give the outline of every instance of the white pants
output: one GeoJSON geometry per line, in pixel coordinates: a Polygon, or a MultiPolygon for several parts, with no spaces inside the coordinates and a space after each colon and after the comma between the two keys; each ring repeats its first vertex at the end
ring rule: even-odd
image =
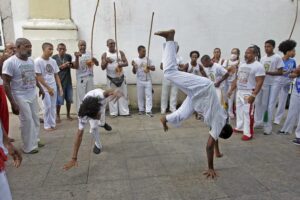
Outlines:
{"type": "Polygon", "coordinates": [[[11,192],[10,189],[6,175],[5,171],[1,171],[3,172],[0,172],[0,200],[12,200],[11,192]]]}
{"type": "Polygon", "coordinates": [[[127,86],[126,81],[125,79],[120,87],[118,87],[114,84],[108,79],[107,80],[107,87],[110,89],[118,88],[123,92],[124,96],[122,97],[117,101],[116,102],[110,101],[109,104],[110,115],[129,115],[128,99],[127,90],[127,86]]]}
{"type": "Polygon", "coordinates": [[[137,93],[138,107],[140,112],[144,112],[145,110],[145,101],[146,103],[146,112],[151,112],[152,110],[152,82],[150,81],[145,81],[137,80],[137,93]]]}
{"type": "Polygon", "coordinates": [[[288,96],[288,95],[290,88],[290,83],[287,84],[283,85],[280,86],[280,88],[279,97],[277,111],[275,115],[275,117],[274,122],[278,124],[280,124],[281,120],[285,113],[285,108],[288,96]]]}
{"type": "Polygon", "coordinates": [[[77,78],[77,96],[77,113],[79,110],[80,104],[81,104],[85,95],[90,91],[94,89],[94,85],[93,78],[92,76],[85,76],[87,77],[77,78]]]}
{"type": "Polygon", "coordinates": [[[161,101],[161,113],[165,113],[168,106],[168,102],[170,99],[170,111],[172,112],[176,111],[177,101],[178,88],[170,81],[165,78],[163,78],[162,84],[161,101]]]}
{"type": "Polygon", "coordinates": [[[44,115],[44,128],[47,129],[56,127],[56,107],[57,95],[57,91],[56,86],[54,90],[54,94],[52,97],[46,90],[45,92],[45,96],[43,100],[44,115]]]}
{"type": "MultiPolygon", "coordinates": [[[[99,120],[95,120],[91,119],[89,120],[90,126],[90,132],[93,136],[95,140],[95,145],[100,149],[102,149],[102,145],[100,139],[100,134],[98,124],[99,126],[99,120]]],[[[101,114],[102,116],[102,113],[101,114]]]]}
{"type": "Polygon", "coordinates": [[[19,97],[15,96],[15,100],[19,107],[20,112],[19,116],[20,122],[21,135],[23,143],[23,151],[27,153],[37,148],[37,143],[39,139],[39,129],[40,125],[38,113],[39,113],[38,108],[38,104],[37,97],[30,101],[22,98],[17,98],[19,97]]]}
{"type": "Polygon", "coordinates": [[[274,85],[263,85],[263,86],[257,97],[255,101],[255,123],[256,125],[260,125],[264,123],[264,132],[267,133],[271,133],[272,131],[272,127],[273,115],[277,100],[278,95],[281,87],[277,84],[272,84],[274,85]],[[267,114],[266,121],[264,121],[265,112],[267,112],[267,114]]]}
{"type": "Polygon", "coordinates": [[[243,131],[244,135],[251,137],[254,133],[253,127],[254,119],[254,108],[253,104],[249,104],[247,101],[247,97],[249,97],[252,93],[252,91],[250,90],[237,90],[236,99],[236,112],[237,116],[236,123],[236,129],[243,131]]]}
{"type": "Polygon", "coordinates": [[[291,96],[291,98],[288,112],[287,117],[283,126],[281,130],[282,131],[290,133],[292,133],[292,132],[297,121],[298,119],[298,125],[296,131],[296,137],[299,138],[300,138],[300,122],[299,118],[300,114],[300,95],[296,94],[294,94],[295,90],[294,90],[291,96]]]}
{"type": "MultiPolygon", "coordinates": [[[[228,110],[229,115],[234,115],[234,108],[233,108],[236,97],[236,91],[234,91],[230,97],[231,98],[225,97],[227,98],[228,110]]],[[[232,82],[231,84],[231,82],[227,84],[230,86],[227,87],[228,89],[226,93],[227,95],[231,87],[232,82]]]]}
{"type": "Polygon", "coordinates": [[[219,101],[223,107],[222,102],[223,104],[222,100],[223,102],[222,88],[216,88],[217,96],[219,100],[219,101]]]}

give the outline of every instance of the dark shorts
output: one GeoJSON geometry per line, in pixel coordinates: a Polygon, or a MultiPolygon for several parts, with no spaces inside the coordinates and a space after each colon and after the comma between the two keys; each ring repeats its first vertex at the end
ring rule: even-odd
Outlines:
{"type": "Polygon", "coordinates": [[[65,99],[67,103],[73,103],[73,90],[72,85],[66,85],[68,86],[64,86],[63,89],[63,96],[61,96],[57,95],[57,100],[56,104],[59,105],[64,105],[64,101],[65,99]]]}

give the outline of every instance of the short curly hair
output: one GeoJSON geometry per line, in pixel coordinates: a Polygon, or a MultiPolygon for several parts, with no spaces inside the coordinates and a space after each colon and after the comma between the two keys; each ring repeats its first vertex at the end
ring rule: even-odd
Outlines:
{"type": "Polygon", "coordinates": [[[296,47],[297,43],[293,40],[286,40],[282,42],[281,42],[278,47],[279,51],[280,51],[284,54],[288,53],[287,52],[292,50],[296,47]]]}
{"type": "Polygon", "coordinates": [[[193,54],[196,54],[198,59],[200,56],[200,55],[199,51],[193,50],[195,51],[191,51],[190,53],[190,57],[192,57],[193,54]]]}
{"type": "Polygon", "coordinates": [[[97,97],[86,97],[81,104],[79,109],[78,116],[80,117],[84,117],[86,116],[93,119],[97,119],[98,113],[100,110],[101,106],[102,106],[99,98],[97,97]]]}

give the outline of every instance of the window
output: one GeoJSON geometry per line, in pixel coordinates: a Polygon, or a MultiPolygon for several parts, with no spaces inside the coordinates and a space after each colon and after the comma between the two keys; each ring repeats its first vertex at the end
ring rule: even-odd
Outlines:
{"type": "Polygon", "coordinates": [[[2,22],[1,16],[0,18],[0,51],[3,51],[5,46],[3,35],[2,22]]]}

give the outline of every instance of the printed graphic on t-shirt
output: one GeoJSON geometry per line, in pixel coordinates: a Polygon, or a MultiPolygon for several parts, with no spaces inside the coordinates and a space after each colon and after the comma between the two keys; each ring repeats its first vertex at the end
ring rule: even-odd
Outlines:
{"type": "Polygon", "coordinates": [[[264,67],[266,72],[268,72],[270,68],[271,64],[271,61],[268,61],[264,62],[264,67]]]}
{"type": "Polygon", "coordinates": [[[23,83],[21,87],[25,90],[30,89],[36,88],[35,87],[36,83],[35,72],[34,67],[32,65],[28,64],[23,64],[25,65],[20,65],[19,67],[21,74],[22,79],[22,83],[23,83]]]}
{"type": "Polygon", "coordinates": [[[54,70],[51,64],[47,63],[49,64],[46,64],[46,73],[49,74],[54,74],[54,70]]]}
{"type": "Polygon", "coordinates": [[[209,79],[213,82],[215,82],[216,78],[214,73],[212,72],[210,72],[209,75],[209,79]]]}
{"type": "Polygon", "coordinates": [[[243,85],[247,85],[249,76],[250,74],[251,69],[247,67],[243,67],[242,69],[241,67],[238,73],[238,83],[243,85]]]}

